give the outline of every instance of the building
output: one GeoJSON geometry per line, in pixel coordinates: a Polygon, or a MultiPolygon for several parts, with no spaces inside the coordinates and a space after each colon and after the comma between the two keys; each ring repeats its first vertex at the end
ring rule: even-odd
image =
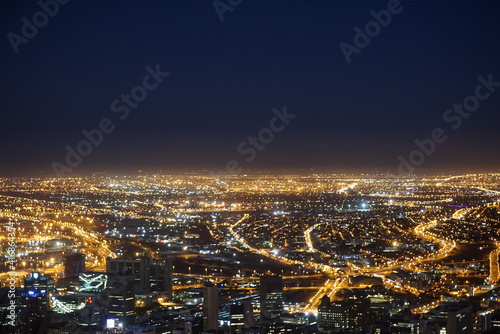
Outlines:
{"type": "Polygon", "coordinates": [[[260,278],[260,301],[261,315],[263,320],[268,320],[273,319],[279,316],[283,311],[283,282],[282,277],[278,276],[264,276],[260,278]]]}
{"type": "Polygon", "coordinates": [[[117,275],[109,275],[108,280],[108,308],[107,321],[117,324],[120,327],[126,328],[126,326],[135,323],[135,313],[134,276],[130,276],[115,274],[117,275]]]}
{"type": "Polygon", "coordinates": [[[474,331],[474,325],[472,305],[469,301],[452,301],[450,302],[442,302],[437,308],[433,309],[429,312],[429,317],[437,323],[441,329],[441,332],[446,332],[446,334],[472,334],[474,331]]]}
{"type": "Polygon", "coordinates": [[[73,253],[66,256],[65,255],[64,264],[64,273],[65,277],[74,277],[78,276],[79,273],[81,273],[85,272],[85,255],[81,253],[73,253]]]}
{"type": "Polygon", "coordinates": [[[366,331],[371,332],[370,328],[375,328],[388,327],[390,311],[393,309],[393,303],[391,293],[387,290],[381,287],[371,287],[373,288],[357,289],[345,293],[345,298],[341,301],[330,302],[329,297],[323,297],[320,305],[318,309],[318,327],[325,330],[332,330],[336,331],[343,330],[349,330],[355,332],[359,332],[366,331]]]}
{"type": "Polygon", "coordinates": [[[446,334],[473,334],[473,315],[472,306],[468,306],[462,307],[452,310],[447,311],[447,319],[446,334]]]}
{"type": "Polygon", "coordinates": [[[171,260],[156,260],[150,259],[148,264],[149,268],[150,290],[154,292],[165,294],[170,301],[172,297],[172,264],[171,260]]]}
{"type": "Polygon", "coordinates": [[[80,293],[86,293],[90,294],[99,293],[103,291],[107,287],[108,281],[108,274],[100,272],[83,272],[78,275],[78,282],[79,284],[78,289],[80,293]]]}
{"type": "Polygon", "coordinates": [[[318,317],[317,315],[318,326],[321,330],[336,329],[349,329],[349,308],[346,304],[340,303],[331,303],[329,296],[324,296],[318,308],[318,317]]]}
{"type": "Polygon", "coordinates": [[[500,331],[500,310],[496,310],[491,316],[491,327],[496,330],[500,331]]]}
{"type": "Polygon", "coordinates": [[[252,328],[253,324],[253,309],[252,305],[250,301],[246,301],[239,304],[230,304],[230,334],[239,334],[244,333],[244,329],[252,328]]]}
{"type": "Polygon", "coordinates": [[[25,278],[24,283],[25,288],[21,295],[21,315],[22,333],[38,333],[46,330],[48,323],[48,302],[50,277],[44,276],[37,272],[32,272],[29,277],[25,278]]]}
{"type": "Polygon", "coordinates": [[[135,292],[140,293],[147,291],[157,292],[165,295],[167,299],[171,299],[172,293],[172,266],[170,260],[155,260],[148,257],[143,257],[141,258],[107,258],[106,267],[106,271],[111,274],[115,274],[133,276],[135,292]]]}
{"type": "Polygon", "coordinates": [[[213,330],[217,330],[219,327],[218,315],[219,311],[219,303],[218,288],[211,283],[207,283],[204,288],[203,301],[203,315],[204,325],[203,330],[206,331],[213,330]]]}

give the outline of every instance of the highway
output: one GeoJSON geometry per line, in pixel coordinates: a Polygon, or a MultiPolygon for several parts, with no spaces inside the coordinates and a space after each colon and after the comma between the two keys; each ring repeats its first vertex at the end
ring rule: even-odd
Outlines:
{"type": "Polygon", "coordinates": [[[490,269],[490,273],[486,281],[491,284],[496,284],[500,278],[499,263],[500,246],[500,242],[496,242],[495,244],[497,248],[498,249],[496,249],[490,253],[490,263],[489,265],[490,269]]]}

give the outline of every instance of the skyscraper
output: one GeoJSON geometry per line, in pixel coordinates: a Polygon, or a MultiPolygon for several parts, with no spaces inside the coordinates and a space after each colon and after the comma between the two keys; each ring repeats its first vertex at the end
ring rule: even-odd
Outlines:
{"type": "Polygon", "coordinates": [[[73,253],[66,256],[65,255],[64,264],[64,273],[65,277],[74,277],[78,276],[78,274],[85,272],[85,255],[81,253],[73,253]]]}
{"type": "Polygon", "coordinates": [[[108,281],[108,296],[109,300],[108,313],[108,318],[113,320],[120,325],[119,326],[124,328],[128,325],[133,324],[135,319],[135,314],[134,310],[135,306],[134,289],[134,276],[129,276],[117,274],[110,274],[108,281]]]}
{"type": "Polygon", "coordinates": [[[468,306],[462,307],[447,311],[447,319],[446,334],[473,334],[473,315],[472,306],[468,306]]]}
{"type": "Polygon", "coordinates": [[[491,327],[495,329],[500,331],[500,310],[496,310],[491,316],[491,327]]]}
{"type": "Polygon", "coordinates": [[[349,307],[341,302],[333,303],[330,302],[330,298],[328,296],[324,296],[321,301],[321,303],[318,308],[318,327],[322,330],[336,329],[338,330],[345,329],[349,329],[349,307]]]}
{"type": "Polygon", "coordinates": [[[43,276],[37,272],[32,272],[29,277],[25,278],[24,283],[25,288],[21,296],[21,304],[22,306],[21,313],[22,333],[37,333],[42,332],[45,330],[48,323],[47,319],[48,303],[49,277],[43,276]]]}
{"type": "Polygon", "coordinates": [[[279,316],[283,311],[283,282],[282,277],[276,276],[263,276],[260,280],[260,301],[261,313],[263,320],[273,319],[279,316]]]}
{"type": "Polygon", "coordinates": [[[230,305],[230,334],[239,334],[244,333],[244,328],[249,328],[253,326],[253,311],[252,306],[250,301],[246,301],[239,304],[234,304],[230,305]]]}
{"type": "Polygon", "coordinates": [[[216,330],[219,328],[218,317],[219,308],[219,304],[218,287],[210,283],[205,284],[203,299],[203,309],[204,331],[212,330],[216,330]]]}

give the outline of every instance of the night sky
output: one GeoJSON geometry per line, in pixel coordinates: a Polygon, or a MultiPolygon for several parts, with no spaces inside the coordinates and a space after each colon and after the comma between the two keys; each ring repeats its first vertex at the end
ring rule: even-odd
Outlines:
{"type": "Polygon", "coordinates": [[[196,171],[225,169],[228,161],[235,160],[246,171],[398,172],[399,156],[407,158],[417,147],[413,140],[429,138],[435,128],[442,128],[447,137],[416,169],[416,173],[462,171],[498,171],[500,160],[500,86],[454,130],[457,123],[443,120],[446,110],[475,94],[479,75],[500,83],[500,3],[496,1],[444,1],[402,0],[391,21],[347,62],[339,44],[344,42],[354,46],[355,26],[364,31],[365,25],[375,19],[369,12],[385,10],[392,1],[310,1],[232,0],[219,2],[236,4],[220,18],[211,1],[69,1],[39,29],[36,35],[13,47],[9,32],[22,39],[23,16],[32,23],[34,14],[42,10],[37,1],[1,1],[0,85],[2,96],[0,100],[0,175],[56,175],[51,164],[55,161],[65,164],[67,146],[74,148],[85,138],[81,131],[96,129],[104,118],[111,120],[114,131],[103,135],[102,142],[66,176],[98,171],[121,172],[141,169],[149,171],[196,171]],[[249,162],[250,154],[239,154],[238,145],[268,126],[275,115],[272,108],[282,111],[284,107],[295,117],[249,162]],[[122,120],[111,108],[112,102],[143,84],[143,78],[158,65],[161,71],[170,73],[122,120]]]}

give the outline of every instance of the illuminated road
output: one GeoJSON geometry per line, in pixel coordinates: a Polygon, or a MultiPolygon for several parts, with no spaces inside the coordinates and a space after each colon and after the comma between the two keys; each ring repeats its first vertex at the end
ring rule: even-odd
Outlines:
{"type": "MultiPolygon", "coordinates": [[[[97,263],[106,264],[106,257],[116,257],[115,253],[111,251],[110,246],[111,242],[108,242],[104,236],[97,232],[88,230],[73,223],[61,221],[40,216],[29,216],[12,212],[7,213],[9,214],[2,213],[0,217],[8,218],[14,220],[36,221],[46,223],[49,231],[56,227],[63,227],[71,229],[74,236],[81,238],[81,244],[88,244],[87,251],[87,257],[95,261],[87,267],[92,268],[97,269],[103,266],[96,266],[97,263]],[[99,247],[93,247],[90,245],[99,245],[99,247]]],[[[56,278],[61,276],[62,267],[42,268],[36,269],[43,274],[49,274],[55,276],[56,278]]],[[[19,262],[14,266],[19,270],[20,264],[19,262]]],[[[22,271],[24,274],[25,270],[22,271]]]]}
{"type": "Polygon", "coordinates": [[[419,313],[423,314],[428,312],[432,309],[438,307],[442,301],[441,299],[432,302],[426,305],[421,306],[413,309],[412,310],[413,313],[419,313]]]}
{"type": "Polygon", "coordinates": [[[317,310],[322,298],[326,295],[330,298],[336,294],[340,289],[348,287],[348,276],[345,276],[334,279],[328,279],[325,283],[316,294],[312,297],[302,311],[305,312],[317,314],[317,310]]]}
{"type": "Polygon", "coordinates": [[[316,249],[313,244],[311,237],[311,232],[317,227],[323,224],[324,223],[318,223],[309,228],[304,231],[304,235],[308,249],[309,252],[317,252],[323,255],[328,257],[329,255],[316,249]]]}
{"type": "MultiPolygon", "coordinates": [[[[304,312],[317,313],[317,308],[321,300],[324,295],[333,296],[337,291],[343,287],[347,287],[347,282],[349,275],[364,275],[382,277],[385,287],[401,292],[417,295],[423,292],[411,286],[395,282],[380,274],[386,271],[394,269],[401,266],[416,269],[416,265],[422,261],[435,261],[447,257],[456,246],[456,242],[452,240],[438,238],[438,236],[427,231],[436,225],[436,221],[426,222],[419,225],[414,229],[415,233],[422,238],[440,244],[439,250],[425,257],[421,256],[380,268],[358,268],[351,267],[354,271],[347,274],[341,278],[327,280],[322,288],[312,297],[304,308],[304,312]]],[[[305,235],[307,246],[310,251],[317,251],[314,247],[310,235],[312,230],[321,224],[317,224],[306,230],[305,235]]]]}
{"type": "Polygon", "coordinates": [[[489,192],[497,194],[500,194],[500,191],[493,190],[480,187],[476,187],[476,189],[483,190],[481,191],[489,192]]]}
{"type": "MultiPolygon", "coordinates": [[[[249,245],[235,230],[238,225],[250,217],[247,213],[238,221],[230,226],[229,230],[235,240],[241,243],[244,247],[253,252],[260,255],[266,256],[272,259],[277,260],[285,264],[299,264],[305,267],[320,270],[330,275],[338,275],[338,269],[323,264],[297,261],[288,259],[281,256],[277,256],[270,252],[257,249],[249,245]]],[[[347,286],[348,277],[345,276],[329,279],[325,283],[308,303],[304,309],[304,312],[317,313],[317,308],[321,300],[324,295],[332,296],[340,289],[347,286]]],[[[309,243],[312,245],[310,238],[310,233],[315,226],[309,229],[309,243]]]]}
{"type": "MultiPolygon", "coordinates": [[[[256,254],[258,254],[280,262],[286,265],[300,265],[306,268],[318,270],[321,270],[327,273],[332,274],[338,273],[335,268],[323,264],[319,264],[310,262],[304,262],[296,260],[291,260],[283,256],[276,255],[272,252],[259,249],[253,247],[247,243],[245,239],[238,234],[235,229],[238,225],[250,217],[250,214],[245,214],[241,219],[229,227],[229,231],[234,239],[242,244],[246,249],[256,254]]],[[[227,243],[229,247],[235,247],[230,244],[232,243],[227,243]]]]}
{"type": "Polygon", "coordinates": [[[496,243],[497,249],[491,252],[490,255],[490,273],[487,279],[487,282],[491,284],[496,284],[500,278],[499,264],[500,244],[499,242],[496,243]]]}
{"type": "Polygon", "coordinates": [[[436,261],[444,258],[448,256],[456,246],[456,242],[454,240],[446,239],[442,239],[437,235],[428,231],[427,230],[437,225],[438,221],[434,219],[433,221],[427,222],[422,223],[416,227],[415,226],[414,232],[419,236],[424,239],[440,245],[440,247],[438,251],[425,257],[423,256],[419,256],[413,259],[409,264],[412,265],[416,262],[420,262],[425,261],[427,262],[432,261],[436,261]]]}

